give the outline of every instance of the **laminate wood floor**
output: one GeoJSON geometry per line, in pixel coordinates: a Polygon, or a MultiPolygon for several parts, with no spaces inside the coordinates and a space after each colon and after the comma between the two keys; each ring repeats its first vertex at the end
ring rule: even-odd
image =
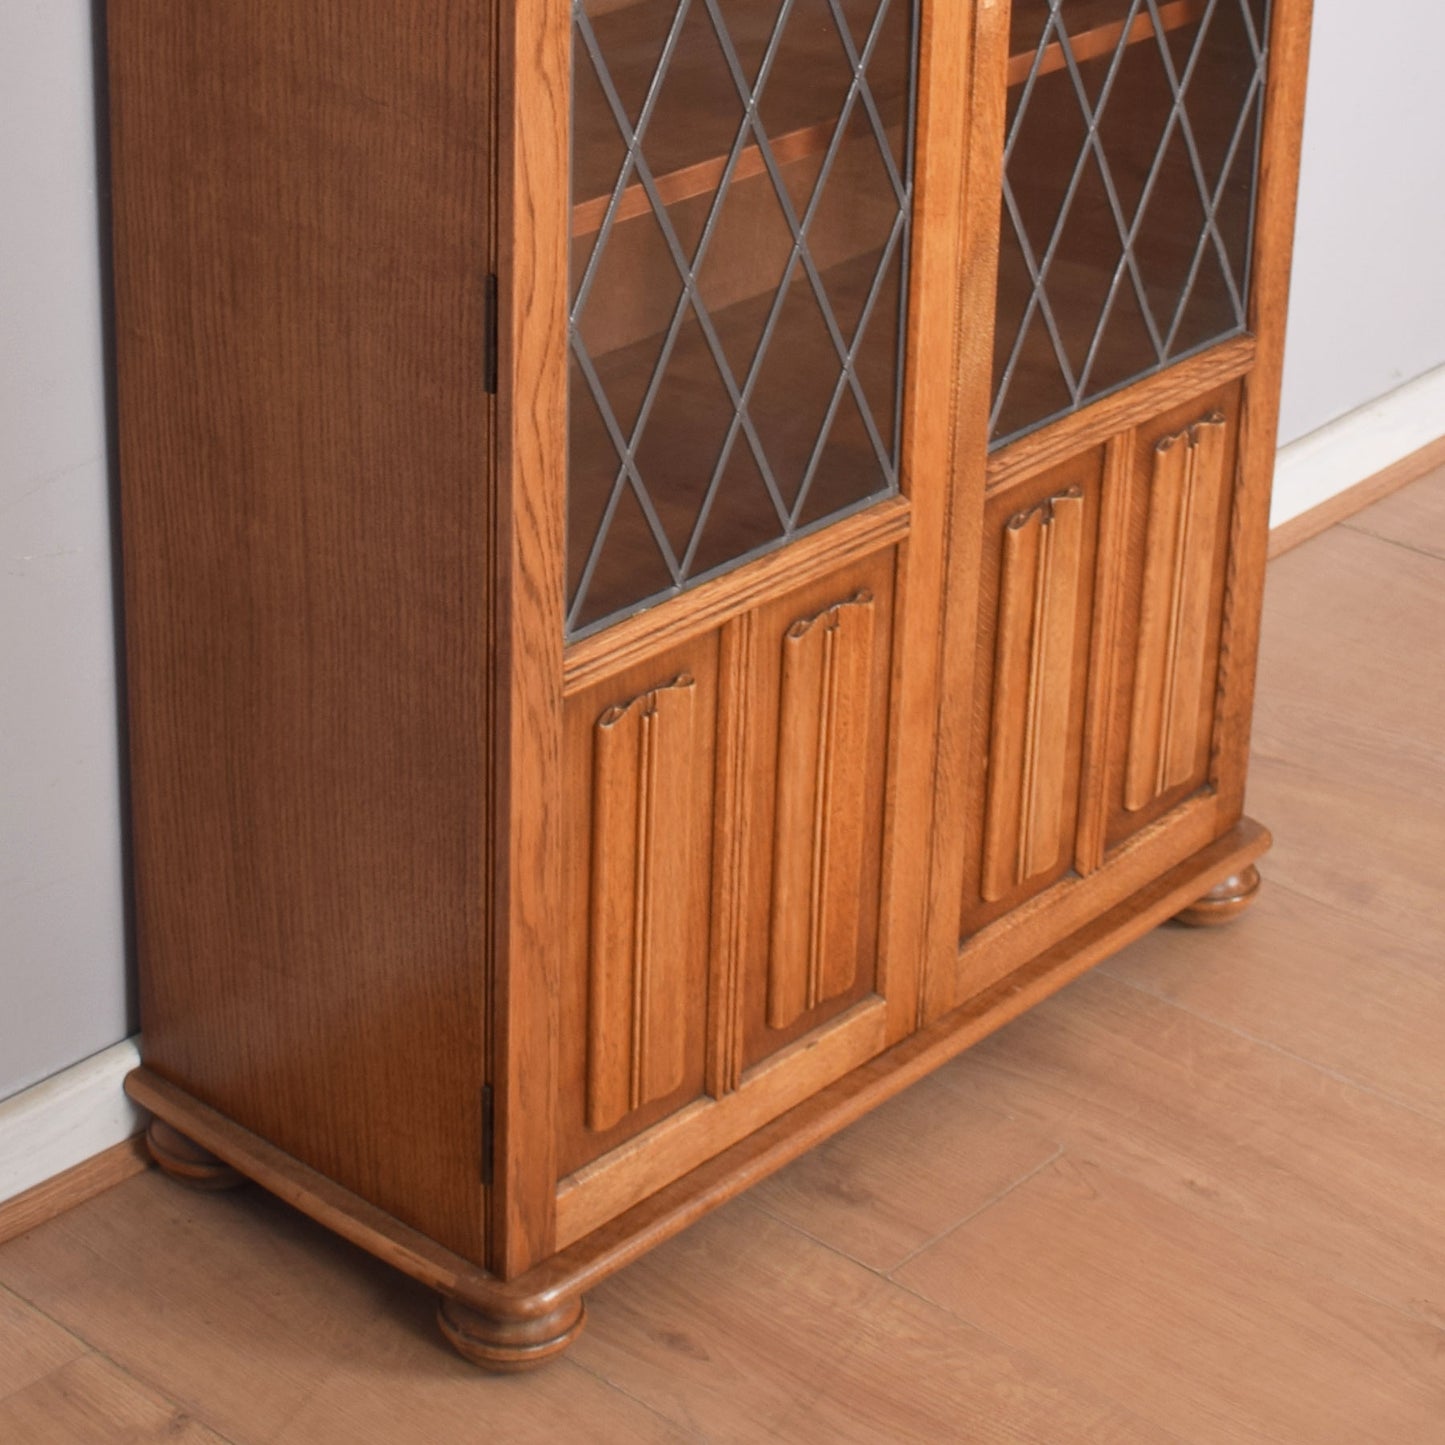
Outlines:
{"type": "Polygon", "coordinates": [[[205,1197],[148,1172],[0,1248],[0,1443],[174,1441],[210,1445],[406,1445],[436,1442],[1285,1442],[1289,1445],[1445,1445],[1445,469],[1271,564],[1250,811],[1277,834],[1257,907],[1225,932],[1161,929],[872,1116],[595,1291],[589,1330],[565,1361],[533,1377],[494,1380],[470,1370],[439,1343],[428,1294],[255,1190],[205,1197]]]}

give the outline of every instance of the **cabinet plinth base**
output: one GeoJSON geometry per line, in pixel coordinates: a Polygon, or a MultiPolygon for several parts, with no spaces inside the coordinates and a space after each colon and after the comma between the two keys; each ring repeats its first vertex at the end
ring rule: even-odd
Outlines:
{"type": "Polygon", "coordinates": [[[581,1297],[573,1298],[549,1313],[532,1318],[502,1318],[491,1316],[443,1295],[438,1306],[438,1323],[444,1336],[465,1360],[492,1373],[519,1373],[534,1369],[560,1356],[580,1334],[585,1324],[585,1306],[581,1297]]]}
{"type": "Polygon", "coordinates": [[[1248,909],[1255,899],[1261,887],[1261,877],[1257,868],[1251,865],[1227,877],[1191,905],[1176,915],[1176,921],[1189,927],[1215,927],[1230,923],[1248,909]]]}
{"type": "Polygon", "coordinates": [[[193,1138],[220,1159],[297,1209],[441,1295],[439,1327],[459,1353],[484,1369],[506,1372],[530,1369],[560,1356],[584,1326],[583,1296],[603,1280],[721,1204],[786,1164],[1053,993],[1119,948],[1190,906],[1212,879],[1228,876],[1242,895],[1252,891],[1253,863],[1270,845],[1267,830],[1245,818],[1219,838],[993,985],[628,1210],[613,1221],[508,1281],[449,1250],[220,1113],[144,1065],[126,1076],[126,1093],[158,1117],[149,1139],[161,1165],[183,1177],[195,1169],[193,1138]]]}
{"type": "Polygon", "coordinates": [[[171,1177],[193,1188],[208,1191],[222,1191],[238,1187],[246,1182],[245,1176],[160,1118],[153,1118],[145,1133],[147,1152],[160,1169],[171,1177]]]}

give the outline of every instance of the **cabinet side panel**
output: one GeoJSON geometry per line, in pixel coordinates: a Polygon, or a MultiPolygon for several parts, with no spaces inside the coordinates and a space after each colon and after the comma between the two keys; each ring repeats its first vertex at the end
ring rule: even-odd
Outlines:
{"type": "Polygon", "coordinates": [[[481,1134],[489,691],[487,546],[491,440],[485,352],[491,178],[492,44],[489,3],[399,6],[375,0],[210,0],[204,5],[115,0],[108,7],[113,120],[117,334],[138,917],[145,1058],[153,1069],[364,1197],[472,1259],[482,1259],[481,1134]]]}

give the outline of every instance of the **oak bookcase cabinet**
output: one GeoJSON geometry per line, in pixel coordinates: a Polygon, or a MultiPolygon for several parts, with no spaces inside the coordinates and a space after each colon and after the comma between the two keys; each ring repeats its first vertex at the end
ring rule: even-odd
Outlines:
{"type": "Polygon", "coordinates": [[[1219,922],[1247,905],[1268,838],[1243,806],[1310,3],[1292,0],[376,0],[112,0],[107,8],[128,682],[144,1066],[130,1077],[161,1165],[202,1185],[249,1177],[440,1292],[442,1329],[465,1356],[501,1370],[542,1362],[577,1335],[585,1289],[1168,917],[1219,922]]]}

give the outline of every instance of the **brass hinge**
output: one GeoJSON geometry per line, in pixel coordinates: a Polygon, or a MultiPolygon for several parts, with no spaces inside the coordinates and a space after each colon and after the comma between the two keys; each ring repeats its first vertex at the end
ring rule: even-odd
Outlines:
{"type": "Polygon", "coordinates": [[[491,1187],[494,1175],[494,1147],[495,1141],[493,1091],[491,1084],[484,1084],[481,1091],[481,1180],[484,1186],[491,1187]]]}
{"type": "Polygon", "coordinates": [[[495,395],[498,390],[498,371],[499,367],[498,352],[498,279],[495,273],[491,273],[486,277],[485,286],[484,390],[488,395],[495,395]]]}

